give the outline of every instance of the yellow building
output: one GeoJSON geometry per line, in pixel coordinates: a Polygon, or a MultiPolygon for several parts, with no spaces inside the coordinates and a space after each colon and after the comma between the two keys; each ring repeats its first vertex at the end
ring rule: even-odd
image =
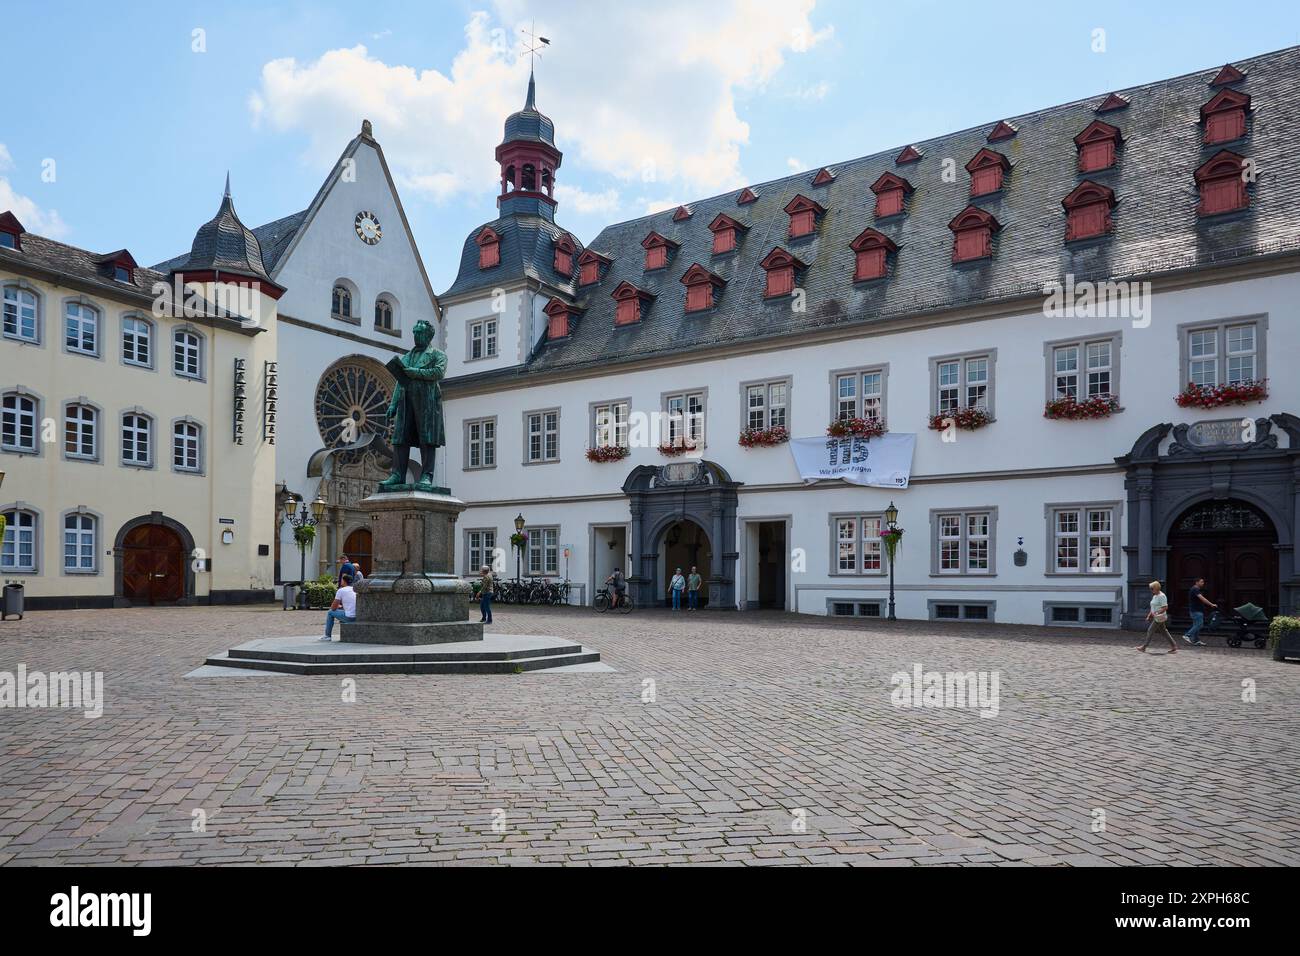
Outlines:
{"type": "Polygon", "coordinates": [[[257,239],[236,217],[228,187],[217,215],[197,231],[189,257],[166,274],[139,267],[126,249],[102,256],[28,233],[11,213],[0,213],[0,471],[0,510],[7,521],[0,556],[0,579],[24,583],[28,608],[141,604],[229,603],[272,599],[278,523],[274,488],[277,421],[276,302],[284,290],[266,275],[257,239]]]}

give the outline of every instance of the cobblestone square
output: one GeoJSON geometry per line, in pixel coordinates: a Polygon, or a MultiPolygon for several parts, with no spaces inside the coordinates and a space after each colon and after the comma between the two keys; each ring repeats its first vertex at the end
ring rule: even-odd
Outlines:
{"type": "Polygon", "coordinates": [[[709,864],[1300,865],[1300,827],[1293,814],[1300,782],[1300,667],[1275,663],[1262,650],[1183,647],[1176,656],[1139,655],[1134,634],[996,625],[861,622],[767,613],[596,614],[587,609],[498,608],[493,631],[568,637],[596,647],[615,672],[456,677],[364,676],[355,678],[355,703],[338,677],[248,676],[186,678],[208,655],[257,637],[314,633],[322,615],[265,608],[205,608],[46,612],[0,625],[0,671],[103,671],[104,716],[90,720],[74,709],[0,709],[0,864],[709,864]],[[920,664],[924,671],[997,672],[999,695],[996,717],[969,709],[896,707],[890,676],[920,664]]]}

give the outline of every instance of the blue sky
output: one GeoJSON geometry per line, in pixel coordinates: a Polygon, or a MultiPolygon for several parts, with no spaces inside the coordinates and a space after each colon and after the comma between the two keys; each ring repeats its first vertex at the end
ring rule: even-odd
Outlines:
{"type": "Polygon", "coordinates": [[[6,93],[0,130],[0,208],[13,207],[29,228],[99,252],[127,246],[146,265],[186,250],[196,228],[215,212],[226,170],[231,170],[237,210],[250,227],[304,208],[364,115],[375,122],[436,291],[449,286],[465,235],[495,215],[492,153],[506,113],[522,104],[528,63],[517,56],[520,28],[532,18],[553,43],[537,67],[539,107],[554,118],[563,158],[559,220],[587,242],[606,224],[682,202],[1082,97],[1223,64],[1300,42],[1298,7],[1273,1],[1230,7],[1193,0],[1172,4],[915,3],[867,4],[846,0],[623,3],[529,2],[136,2],[106,8],[102,3],[0,0],[6,35],[6,93]],[[1104,52],[1093,52],[1096,29],[1104,29],[1104,52]],[[195,29],[202,29],[205,52],[193,51],[195,29]],[[53,182],[41,174],[55,160],[53,182]]]}

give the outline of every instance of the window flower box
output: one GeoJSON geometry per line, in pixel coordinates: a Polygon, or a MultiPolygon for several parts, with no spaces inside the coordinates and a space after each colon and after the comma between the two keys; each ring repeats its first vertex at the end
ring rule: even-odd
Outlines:
{"type": "Polygon", "coordinates": [[[679,439],[674,442],[667,442],[661,443],[658,447],[658,451],[663,455],[667,457],[677,457],[696,450],[698,444],[691,440],[679,439]]]}
{"type": "Polygon", "coordinates": [[[1179,407],[1211,409],[1231,405],[1239,405],[1262,401],[1268,398],[1267,380],[1252,380],[1213,386],[1201,386],[1189,382],[1184,390],[1176,396],[1175,400],[1179,407]]]}
{"type": "Polygon", "coordinates": [[[851,437],[870,438],[878,437],[889,431],[886,424],[882,419],[866,418],[847,418],[834,421],[825,429],[827,436],[835,438],[847,438],[851,437]]]}
{"type": "Polygon", "coordinates": [[[590,447],[586,449],[586,460],[597,463],[615,462],[627,458],[630,454],[630,450],[627,446],[610,445],[606,446],[590,447]]]}
{"type": "Polygon", "coordinates": [[[942,413],[932,416],[928,426],[930,430],[943,431],[947,428],[946,422],[952,418],[955,427],[964,430],[975,430],[990,424],[993,420],[991,415],[983,409],[977,408],[962,408],[950,412],[942,413]]]}
{"type": "Polygon", "coordinates": [[[781,425],[766,429],[754,428],[746,428],[741,431],[738,440],[738,444],[746,448],[775,446],[789,441],[789,431],[781,425]]]}
{"type": "Polygon", "coordinates": [[[1080,400],[1072,396],[1066,396],[1048,401],[1045,406],[1044,417],[1050,419],[1079,420],[1106,418],[1120,409],[1117,396],[1107,395],[1099,395],[1080,400]]]}

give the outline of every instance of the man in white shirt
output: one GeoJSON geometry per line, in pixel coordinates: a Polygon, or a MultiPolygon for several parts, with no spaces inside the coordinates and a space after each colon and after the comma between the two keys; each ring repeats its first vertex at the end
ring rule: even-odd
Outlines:
{"type": "Polygon", "coordinates": [[[346,623],[355,621],[356,607],[356,595],[352,585],[352,575],[344,574],[341,579],[341,585],[337,590],[326,619],[324,636],[319,640],[328,642],[333,640],[332,635],[333,626],[336,620],[346,623]]]}
{"type": "Polygon", "coordinates": [[[1146,642],[1136,648],[1141,652],[1145,652],[1153,637],[1159,630],[1170,643],[1170,653],[1177,653],[1177,645],[1167,628],[1168,610],[1168,598],[1162,591],[1160,581],[1152,581],[1149,585],[1152,596],[1147,619],[1150,623],[1148,628],[1146,642]]]}

